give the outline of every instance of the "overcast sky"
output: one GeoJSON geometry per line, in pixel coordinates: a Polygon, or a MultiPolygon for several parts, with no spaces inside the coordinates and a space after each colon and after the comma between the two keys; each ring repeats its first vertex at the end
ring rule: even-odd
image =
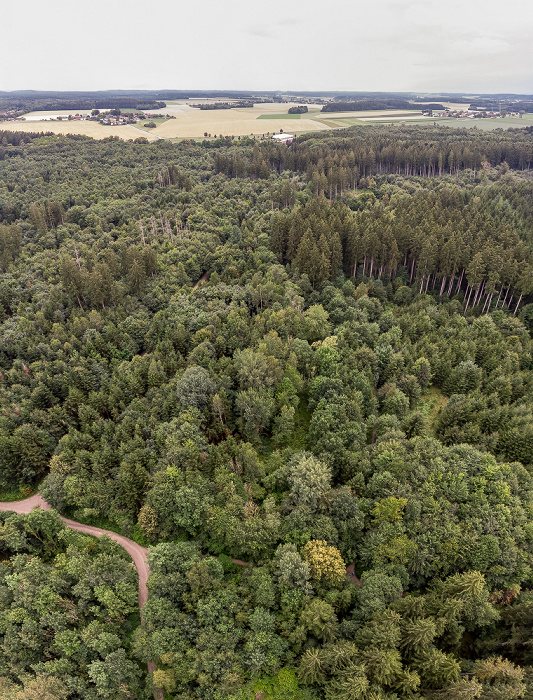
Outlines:
{"type": "Polygon", "coordinates": [[[303,0],[166,0],[153,3],[146,0],[23,0],[2,2],[0,90],[32,89],[45,90],[150,89],[317,90],[500,92],[533,93],[533,1],[527,0],[340,0],[334,3],[303,0]]]}

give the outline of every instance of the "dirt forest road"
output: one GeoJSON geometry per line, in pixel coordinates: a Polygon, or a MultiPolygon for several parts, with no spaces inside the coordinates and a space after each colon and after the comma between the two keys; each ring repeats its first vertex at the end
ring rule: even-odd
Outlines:
{"type": "MultiPolygon", "coordinates": [[[[66,526],[74,530],[99,537],[103,535],[107,535],[125,549],[131,557],[137,569],[139,580],[139,607],[141,610],[148,597],[147,581],[150,572],[147,561],[148,550],[131,540],[114,532],[83,524],[60,516],[61,519],[66,526]]],[[[40,508],[46,511],[52,507],[38,493],[28,498],[20,501],[8,502],[0,502],[0,511],[9,511],[21,514],[28,514],[35,508],[40,508]]],[[[360,585],[360,581],[354,572],[354,563],[347,567],[346,572],[353,584],[360,585]]],[[[251,563],[232,558],[233,563],[240,566],[251,566],[251,563]]],[[[154,690],[154,700],[163,700],[163,691],[154,690]]],[[[147,671],[152,672],[156,670],[156,664],[150,663],[147,671]]]]}
{"type": "MultiPolygon", "coordinates": [[[[148,595],[147,582],[149,574],[149,569],[147,561],[148,550],[131,540],[114,532],[76,522],[62,516],[59,516],[66,526],[74,530],[99,537],[104,535],[108,536],[115,541],[126,550],[131,557],[135,565],[138,572],[139,582],[139,609],[147,602],[148,595]]],[[[7,502],[0,502],[0,511],[10,511],[21,514],[26,514],[31,512],[35,508],[39,508],[48,511],[51,507],[38,492],[37,494],[21,501],[7,502]]]]}
{"type": "MultiPolygon", "coordinates": [[[[149,574],[149,567],[147,561],[148,550],[131,540],[114,532],[91,526],[60,516],[64,524],[71,529],[98,537],[107,535],[125,549],[132,559],[138,572],[138,589],[139,607],[141,610],[148,598],[147,582],[149,574]]],[[[52,508],[38,493],[28,498],[20,501],[8,502],[0,502],[0,511],[8,511],[20,514],[29,514],[35,507],[44,510],[48,510],[52,508]]],[[[155,700],[164,700],[162,691],[155,690],[154,695],[155,700]]],[[[147,671],[152,672],[156,670],[156,664],[150,663],[147,671]]]]}
{"type": "Polygon", "coordinates": [[[206,281],[208,277],[208,272],[205,272],[201,277],[196,283],[193,287],[194,290],[198,289],[198,287],[206,281]]]}

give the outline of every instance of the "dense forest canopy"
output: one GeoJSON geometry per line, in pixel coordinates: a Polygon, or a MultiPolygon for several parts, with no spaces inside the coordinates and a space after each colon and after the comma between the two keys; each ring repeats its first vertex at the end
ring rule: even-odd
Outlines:
{"type": "Polygon", "coordinates": [[[0,514],[0,664],[0,698],[122,699],[150,697],[155,687],[176,700],[209,699],[396,700],[523,698],[533,694],[533,663],[529,642],[533,605],[533,297],[533,136],[528,129],[487,132],[404,126],[370,126],[298,138],[289,146],[246,138],[154,143],[0,132],[0,488],[13,499],[38,487],[54,509],[81,522],[105,525],[150,547],[150,595],[141,624],[135,616],[135,580],[123,554],[112,544],[65,531],[55,513],[0,514]]]}

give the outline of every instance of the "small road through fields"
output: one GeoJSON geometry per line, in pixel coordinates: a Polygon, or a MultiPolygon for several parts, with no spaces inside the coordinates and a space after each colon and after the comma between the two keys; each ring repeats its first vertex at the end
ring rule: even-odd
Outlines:
{"type": "Polygon", "coordinates": [[[132,125],[127,125],[127,126],[140,132],[145,136],[150,135],[158,139],[165,140],[165,137],[163,137],[152,132],[148,132],[132,125]]]}

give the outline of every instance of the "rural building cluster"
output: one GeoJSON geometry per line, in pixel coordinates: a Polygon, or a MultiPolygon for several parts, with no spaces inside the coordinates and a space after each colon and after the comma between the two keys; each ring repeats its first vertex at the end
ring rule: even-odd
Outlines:
{"type": "Polygon", "coordinates": [[[509,112],[505,110],[497,111],[473,110],[467,109],[469,110],[433,110],[428,113],[428,116],[442,118],[470,118],[475,119],[486,118],[495,119],[509,117],[521,118],[523,113],[517,112],[509,112]]]}
{"type": "Polygon", "coordinates": [[[0,121],[6,122],[7,121],[24,121],[22,116],[24,112],[20,110],[12,110],[7,110],[3,112],[0,112],[0,121]]]}

